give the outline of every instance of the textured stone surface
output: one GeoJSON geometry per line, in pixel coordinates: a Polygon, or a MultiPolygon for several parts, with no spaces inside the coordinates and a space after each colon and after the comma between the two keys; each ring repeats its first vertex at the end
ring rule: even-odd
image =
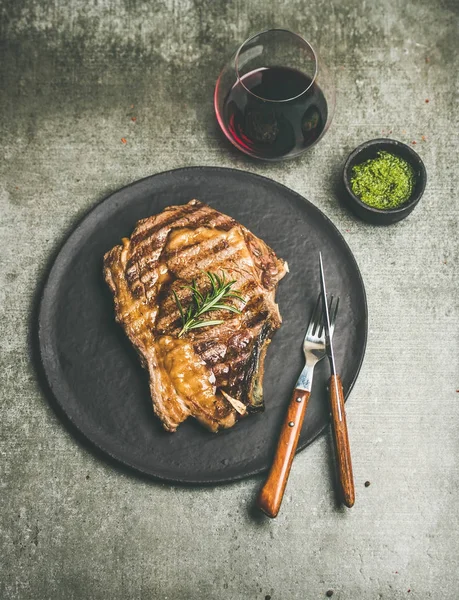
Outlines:
{"type": "Polygon", "coordinates": [[[287,600],[322,598],[330,588],[337,599],[457,599],[458,571],[459,416],[458,331],[459,307],[457,84],[458,5],[454,0],[437,2],[388,0],[378,3],[356,1],[242,0],[3,0],[1,7],[1,143],[0,186],[2,251],[0,265],[1,406],[0,437],[1,466],[0,597],[10,600],[74,599],[287,600]],[[69,229],[96,201],[133,180],[165,169],[194,164],[233,166],[267,175],[301,192],[333,219],[354,251],[366,282],[370,315],[370,332],[366,360],[348,407],[358,501],[351,512],[335,509],[329,464],[330,443],[327,435],[297,456],[281,514],[274,522],[255,517],[251,508],[261,477],[214,489],[183,489],[141,480],[113,468],[76,441],[61,424],[40,389],[31,360],[30,337],[35,292],[50,260],[69,229]],[[273,166],[251,162],[228,147],[217,131],[212,106],[213,86],[221,66],[234,47],[250,33],[276,24],[297,30],[317,44],[336,74],[338,96],[335,120],[323,141],[299,160],[273,166]],[[375,228],[357,221],[337,203],[334,190],[345,155],[359,143],[384,134],[416,145],[428,169],[429,182],[424,198],[409,219],[389,228],[375,228]]]}

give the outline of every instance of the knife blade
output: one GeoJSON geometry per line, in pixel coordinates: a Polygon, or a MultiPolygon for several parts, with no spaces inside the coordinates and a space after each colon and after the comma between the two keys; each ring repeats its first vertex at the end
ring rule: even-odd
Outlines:
{"type": "Polygon", "coordinates": [[[332,374],[336,376],[336,367],[333,346],[333,338],[330,334],[331,327],[328,300],[323,265],[322,255],[320,251],[319,255],[320,275],[320,280],[323,302],[322,304],[325,330],[326,348],[327,355],[329,359],[332,374]]]}

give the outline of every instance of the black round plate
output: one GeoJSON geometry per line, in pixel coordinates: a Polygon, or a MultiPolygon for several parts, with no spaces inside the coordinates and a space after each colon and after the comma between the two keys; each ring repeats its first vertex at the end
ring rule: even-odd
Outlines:
{"type": "MultiPolygon", "coordinates": [[[[367,333],[367,311],[364,287],[356,262],[347,244],[330,220],[318,209],[295,192],[267,178],[232,169],[197,167],[166,172],[144,179],[116,192],[96,206],[81,222],[66,241],[56,259],[45,285],[39,312],[39,343],[42,365],[55,400],[76,428],[97,447],[120,462],[145,474],[166,480],[185,483],[214,483],[231,481],[263,471],[270,466],[281,425],[290,396],[303,365],[302,343],[309,317],[319,291],[318,252],[322,251],[329,294],[340,295],[340,307],[334,339],[336,357],[347,396],[355,381],[364,356],[367,333]],[[175,434],[165,432],[153,414],[147,376],[121,328],[114,320],[113,300],[102,277],[103,254],[130,234],[138,220],[159,212],[169,205],[185,203],[196,198],[235,218],[272,247],[278,255],[288,261],[290,272],[280,283],[277,296],[284,324],[276,333],[267,353],[264,382],[265,412],[247,417],[231,429],[213,435],[191,419],[181,425],[175,434]]],[[[316,368],[312,393],[299,443],[299,450],[309,444],[328,424],[326,384],[329,376],[329,365],[324,359],[316,368]]]]}

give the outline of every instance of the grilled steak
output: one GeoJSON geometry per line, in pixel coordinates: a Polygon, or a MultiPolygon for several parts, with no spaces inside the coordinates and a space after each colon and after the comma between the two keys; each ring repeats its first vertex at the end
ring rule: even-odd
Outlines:
{"type": "Polygon", "coordinates": [[[287,265],[262,241],[233,219],[196,200],[184,205],[168,207],[161,213],[139,221],[130,238],[125,238],[104,256],[104,276],[114,296],[116,321],[121,324],[149,374],[154,411],[167,431],[173,432],[190,415],[212,431],[230,427],[244,414],[263,409],[262,386],[264,357],[272,334],[282,323],[275,297],[276,284],[286,273],[287,265]],[[192,304],[192,291],[186,287],[194,278],[198,289],[205,291],[211,285],[205,271],[227,274],[244,300],[232,298],[231,303],[242,312],[238,314],[223,309],[210,313],[211,320],[224,320],[221,324],[192,330],[179,338],[182,322],[174,291],[183,307],[192,304]]]}

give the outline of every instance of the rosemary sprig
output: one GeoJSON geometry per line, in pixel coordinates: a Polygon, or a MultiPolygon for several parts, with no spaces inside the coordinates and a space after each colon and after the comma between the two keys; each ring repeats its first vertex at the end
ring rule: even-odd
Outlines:
{"type": "Polygon", "coordinates": [[[182,321],[182,328],[178,335],[180,337],[192,329],[221,324],[224,320],[204,320],[200,318],[205,314],[217,310],[227,310],[234,313],[241,314],[240,310],[233,306],[225,303],[225,300],[229,298],[235,298],[245,303],[238,290],[231,289],[236,280],[231,280],[227,281],[224,271],[221,272],[221,276],[211,272],[205,271],[210,283],[210,290],[206,293],[200,291],[197,287],[196,281],[194,279],[191,285],[184,286],[192,291],[192,296],[193,302],[185,309],[181,303],[175,291],[173,291],[174,296],[182,321]]]}

